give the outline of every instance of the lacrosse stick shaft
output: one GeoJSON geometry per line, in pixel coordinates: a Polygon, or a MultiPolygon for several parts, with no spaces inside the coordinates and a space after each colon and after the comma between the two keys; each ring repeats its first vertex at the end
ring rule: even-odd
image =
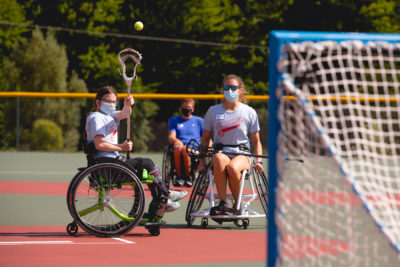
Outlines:
{"type": "MultiPolygon", "coordinates": [[[[127,141],[130,141],[131,139],[131,135],[130,118],[131,115],[130,112],[127,118],[127,141]]],[[[131,81],[126,80],[127,86],[127,92],[128,98],[130,97],[131,93],[131,81]]],[[[127,157],[129,160],[130,156],[130,151],[128,151],[127,153],[127,157]]]]}
{"type": "MultiPolygon", "coordinates": [[[[128,49],[121,50],[118,54],[118,59],[122,67],[122,73],[121,73],[127,85],[127,92],[128,98],[130,97],[132,80],[136,77],[136,69],[138,65],[139,65],[142,58],[141,54],[135,50],[130,48],[126,48],[128,49]],[[127,60],[132,60],[135,64],[133,68],[133,72],[132,76],[127,76],[126,71],[126,66],[125,61],[129,61],[127,60]]],[[[127,141],[131,141],[131,134],[130,129],[131,131],[130,122],[130,113],[127,118],[127,141]]],[[[130,156],[130,151],[128,151],[127,153],[127,157],[129,160],[130,156]]]]}

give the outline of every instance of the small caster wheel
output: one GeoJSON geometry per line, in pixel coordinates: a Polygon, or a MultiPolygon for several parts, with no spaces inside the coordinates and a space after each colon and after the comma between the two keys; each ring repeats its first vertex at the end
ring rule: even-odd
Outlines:
{"type": "Polygon", "coordinates": [[[149,226],[148,229],[149,233],[153,236],[156,236],[160,235],[160,227],[158,226],[149,226]]]}
{"type": "Polygon", "coordinates": [[[203,218],[201,224],[202,228],[205,229],[207,228],[208,224],[208,220],[205,218],[203,218]]]}
{"type": "Polygon", "coordinates": [[[68,224],[66,229],[69,235],[76,235],[76,234],[78,231],[78,227],[76,223],[75,222],[71,222],[73,223],[68,224]]]}
{"type": "Polygon", "coordinates": [[[250,220],[247,219],[243,220],[243,228],[246,229],[247,229],[249,225],[249,221],[250,220]]]}

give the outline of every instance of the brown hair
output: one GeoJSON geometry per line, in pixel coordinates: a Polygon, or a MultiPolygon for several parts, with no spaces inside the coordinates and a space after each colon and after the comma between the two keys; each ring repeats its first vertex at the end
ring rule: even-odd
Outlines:
{"type": "Polygon", "coordinates": [[[91,111],[96,111],[97,109],[96,100],[101,100],[105,95],[110,94],[115,94],[113,95],[117,96],[117,92],[114,87],[110,86],[104,86],[98,89],[94,102],[93,107],[91,111]]]}
{"type": "Polygon", "coordinates": [[[236,80],[239,84],[239,88],[243,89],[241,94],[239,96],[239,101],[245,104],[246,104],[249,102],[245,95],[247,92],[246,87],[241,77],[237,75],[233,74],[229,74],[223,79],[221,89],[223,92],[223,86],[227,80],[232,80],[230,79],[236,80]]]}
{"type": "Polygon", "coordinates": [[[181,104],[188,103],[195,103],[195,100],[192,98],[184,98],[181,103],[181,104]]]}

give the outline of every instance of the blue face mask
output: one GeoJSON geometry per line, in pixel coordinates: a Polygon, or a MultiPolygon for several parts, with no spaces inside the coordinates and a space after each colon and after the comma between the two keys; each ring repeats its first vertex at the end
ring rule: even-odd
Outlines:
{"type": "Polygon", "coordinates": [[[233,102],[238,98],[239,94],[238,95],[238,90],[233,91],[231,90],[226,90],[228,91],[224,91],[224,95],[225,99],[229,102],[233,102]]]}
{"type": "Polygon", "coordinates": [[[108,115],[113,116],[113,115],[116,111],[116,106],[115,104],[103,102],[100,108],[100,111],[106,115],[108,115]]]}

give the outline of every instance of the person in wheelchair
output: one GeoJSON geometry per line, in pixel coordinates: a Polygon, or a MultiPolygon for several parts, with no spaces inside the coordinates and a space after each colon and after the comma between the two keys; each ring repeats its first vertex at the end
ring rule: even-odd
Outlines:
{"type": "MultiPolygon", "coordinates": [[[[180,205],[177,201],[185,196],[187,192],[168,191],[161,181],[159,169],[150,158],[125,158],[118,153],[120,151],[131,151],[133,143],[128,139],[122,143],[118,143],[118,126],[120,121],[131,115],[131,106],[135,103],[132,96],[124,98],[124,107],[120,110],[116,110],[117,102],[117,91],[111,86],[100,87],[96,95],[93,108],[87,118],[86,123],[87,146],[92,144],[95,149],[95,155],[97,162],[122,162],[130,167],[141,180],[146,182],[151,193],[153,199],[150,204],[147,216],[150,221],[155,220],[160,220],[163,216],[164,212],[170,212],[176,210],[180,205]]],[[[90,166],[96,162],[88,162],[90,166]]]]}
{"type": "MultiPolygon", "coordinates": [[[[207,147],[211,139],[213,140],[213,148],[222,151],[213,155],[212,162],[214,179],[218,195],[220,201],[215,210],[223,214],[233,209],[228,207],[227,200],[227,184],[228,182],[235,203],[237,202],[240,188],[241,171],[249,169],[250,165],[249,157],[242,155],[236,155],[224,154],[229,152],[238,153],[249,153],[252,146],[253,150],[252,153],[262,155],[262,146],[260,141],[259,132],[260,129],[257,115],[254,109],[247,105],[248,101],[245,96],[246,88],[242,78],[236,75],[230,74],[223,79],[221,90],[224,96],[224,102],[210,107],[205,115],[203,124],[204,132],[201,141],[201,147],[207,147]]],[[[257,157],[255,166],[256,172],[263,172],[262,159],[257,157]]],[[[204,167],[204,157],[199,164],[199,171],[204,167]]],[[[234,203],[233,207],[237,206],[234,203]]]]}
{"type": "Polygon", "coordinates": [[[191,160],[189,156],[186,152],[186,145],[192,138],[200,142],[200,139],[203,134],[203,127],[202,129],[203,118],[193,115],[195,103],[194,98],[186,98],[182,100],[180,108],[181,115],[169,118],[168,140],[174,147],[174,159],[175,169],[177,176],[173,184],[175,187],[184,186],[191,187],[193,183],[193,177],[191,177],[191,160]],[[181,173],[181,157],[183,161],[185,173],[181,173]]]}

